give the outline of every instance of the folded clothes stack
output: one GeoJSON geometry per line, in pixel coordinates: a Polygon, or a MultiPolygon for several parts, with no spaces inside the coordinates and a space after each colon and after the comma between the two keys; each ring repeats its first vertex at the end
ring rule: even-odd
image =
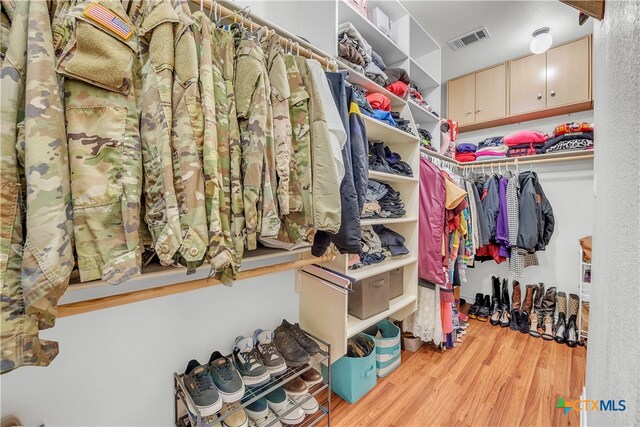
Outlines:
{"type": "Polygon", "coordinates": [[[437,150],[432,144],[432,136],[430,132],[428,130],[418,127],[418,133],[420,138],[420,142],[421,146],[431,151],[437,152],[437,150]]]}
{"type": "Polygon", "coordinates": [[[417,86],[412,82],[409,86],[409,98],[418,105],[435,115],[438,116],[438,115],[428,103],[424,98],[417,88],[417,86]]]}
{"type": "Polygon", "coordinates": [[[455,160],[461,162],[472,162],[476,160],[476,156],[477,146],[472,143],[459,143],[456,145],[455,160]]]}
{"type": "Polygon", "coordinates": [[[508,147],[507,154],[510,157],[517,157],[530,155],[541,154],[545,143],[549,137],[546,133],[533,130],[521,130],[512,133],[504,137],[504,144],[508,147]]]}
{"type": "Polygon", "coordinates": [[[497,160],[503,159],[507,156],[508,146],[503,144],[501,145],[486,146],[478,149],[476,153],[478,161],[497,160]]]}
{"type": "Polygon", "coordinates": [[[410,121],[401,117],[399,112],[391,112],[391,116],[392,116],[395,122],[395,127],[405,132],[410,134],[415,135],[413,131],[410,126],[410,121]]]}
{"type": "Polygon", "coordinates": [[[378,93],[367,93],[366,98],[369,102],[371,106],[374,110],[390,111],[391,107],[391,103],[390,99],[386,96],[382,94],[378,93]]]}
{"type": "Polygon", "coordinates": [[[369,141],[369,169],[375,171],[386,173],[412,177],[413,173],[411,167],[406,162],[402,161],[401,156],[397,153],[393,152],[380,141],[369,141]]]}
{"type": "Polygon", "coordinates": [[[396,218],[403,217],[406,213],[405,209],[400,197],[400,193],[387,184],[371,180],[369,179],[365,202],[361,216],[363,218],[396,218]]]}
{"type": "Polygon", "coordinates": [[[365,266],[382,262],[388,258],[397,257],[407,255],[409,251],[404,244],[406,239],[400,234],[381,225],[373,226],[361,226],[361,241],[362,251],[360,254],[360,260],[354,259],[350,261],[350,269],[356,269],[365,266]]]}
{"type": "Polygon", "coordinates": [[[593,127],[587,123],[579,122],[571,122],[557,126],[554,131],[553,137],[547,140],[543,148],[543,152],[548,153],[552,153],[568,151],[580,151],[589,149],[593,149],[594,145],[593,136],[593,127]]]}

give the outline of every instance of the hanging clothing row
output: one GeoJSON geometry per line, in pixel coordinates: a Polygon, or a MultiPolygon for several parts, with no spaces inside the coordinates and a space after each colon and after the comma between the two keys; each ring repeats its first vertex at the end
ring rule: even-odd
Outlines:
{"type": "Polygon", "coordinates": [[[161,265],[183,265],[191,272],[207,261],[226,284],[237,278],[244,251],[256,249],[258,241],[280,245],[313,244],[313,254],[323,255],[331,241],[343,252],[360,253],[360,218],[367,187],[367,139],[364,124],[342,73],[325,73],[319,62],[283,51],[279,36],[265,27],[253,32],[238,24],[222,25],[216,12],[212,20],[203,10],[192,13],[185,0],[73,1],[2,2],[2,205],[1,244],[2,306],[2,372],[24,365],[47,365],[57,353],[57,343],[38,340],[38,330],[54,326],[57,301],[65,290],[75,265],[83,282],[98,279],[116,285],[141,273],[142,260],[157,256],[161,265]]]}
{"type": "Polygon", "coordinates": [[[475,261],[493,260],[499,263],[509,259],[511,273],[516,277],[522,277],[523,269],[530,265],[537,265],[536,251],[544,250],[549,243],[555,224],[552,207],[545,195],[536,173],[531,171],[514,174],[508,171],[488,174],[474,173],[447,162],[422,154],[420,161],[419,279],[418,310],[407,320],[406,329],[425,341],[444,342],[448,348],[454,345],[458,316],[452,289],[466,280],[465,269],[473,266],[475,261]]]}

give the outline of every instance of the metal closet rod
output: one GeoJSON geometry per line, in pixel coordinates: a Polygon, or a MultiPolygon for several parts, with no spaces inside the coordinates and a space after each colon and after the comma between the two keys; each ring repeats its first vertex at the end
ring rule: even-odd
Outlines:
{"type": "Polygon", "coordinates": [[[275,32],[280,38],[280,45],[286,49],[289,48],[293,49],[294,42],[295,40],[295,53],[299,55],[301,54],[309,58],[318,60],[325,68],[333,70],[338,68],[335,60],[323,53],[317,53],[313,50],[313,46],[299,37],[290,33],[283,29],[258,17],[253,17],[250,11],[250,6],[236,10],[227,8],[218,2],[211,0],[190,0],[191,3],[201,6],[204,10],[213,12],[217,10],[221,13],[221,18],[238,18],[241,25],[251,31],[255,31],[264,26],[275,32]],[[301,42],[310,47],[300,47],[301,42]],[[253,18],[258,22],[262,22],[264,24],[254,23],[253,18]],[[251,16],[247,19],[245,15],[251,16]],[[243,12],[248,9],[248,13],[243,12]]]}
{"type": "MultiPolygon", "coordinates": [[[[65,304],[58,307],[58,318],[81,314],[99,310],[166,296],[222,284],[220,280],[212,277],[178,283],[119,294],[65,304]]],[[[328,261],[335,259],[335,254],[326,254],[320,258],[315,257],[261,267],[241,272],[239,274],[236,281],[288,270],[297,269],[312,264],[328,261]]]]}
{"type": "Polygon", "coordinates": [[[489,162],[469,163],[459,162],[453,159],[440,155],[435,155],[427,150],[421,149],[421,156],[429,157],[430,158],[451,163],[463,169],[470,168],[472,169],[477,168],[497,166],[521,165],[525,166],[531,164],[562,162],[578,160],[586,160],[591,159],[595,156],[593,152],[586,154],[572,156],[558,157],[547,158],[549,159],[537,158],[527,160],[526,156],[524,157],[494,162],[489,162]]]}

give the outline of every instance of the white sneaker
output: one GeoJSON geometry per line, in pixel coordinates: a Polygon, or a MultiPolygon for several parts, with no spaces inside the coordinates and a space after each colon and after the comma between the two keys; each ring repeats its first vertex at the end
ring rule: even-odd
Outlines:
{"type": "MultiPolygon", "coordinates": [[[[279,388],[270,393],[266,397],[268,406],[273,412],[279,416],[281,416],[295,406],[295,402],[290,399],[282,388],[279,388]]],[[[288,425],[295,425],[301,423],[305,417],[305,413],[302,408],[297,407],[281,418],[281,423],[288,425]]]]}
{"type": "Polygon", "coordinates": [[[249,427],[264,427],[268,425],[275,427],[282,427],[281,422],[277,418],[275,414],[269,409],[264,417],[260,418],[249,418],[249,427]]]}
{"type": "Polygon", "coordinates": [[[290,399],[295,403],[293,404],[298,404],[308,398],[300,407],[304,412],[305,414],[310,415],[315,414],[319,409],[319,404],[317,400],[308,393],[304,393],[306,394],[294,396],[290,395],[290,399]]]}

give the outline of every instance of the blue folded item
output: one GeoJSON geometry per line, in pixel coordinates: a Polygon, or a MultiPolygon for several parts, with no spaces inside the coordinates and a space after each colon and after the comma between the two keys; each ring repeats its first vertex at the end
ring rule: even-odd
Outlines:
{"type": "Polygon", "coordinates": [[[475,144],[465,143],[461,143],[456,146],[456,152],[461,153],[474,153],[477,151],[477,147],[475,144]]]}
{"type": "Polygon", "coordinates": [[[499,146],[504,144],[504,140],[502,136],[497,136],[495,137],[491,137],[487,138],[478,144],[478,149],[483,148],[494,147],[499,146]]]}
{"type": "Polygon", "coordinates": [[[384,122],[390,125],[395,127],[396,123],[392,116],[390,112],[381,110],[375,110],[374,108],[372,117],[376,119],[384,122]]]}

